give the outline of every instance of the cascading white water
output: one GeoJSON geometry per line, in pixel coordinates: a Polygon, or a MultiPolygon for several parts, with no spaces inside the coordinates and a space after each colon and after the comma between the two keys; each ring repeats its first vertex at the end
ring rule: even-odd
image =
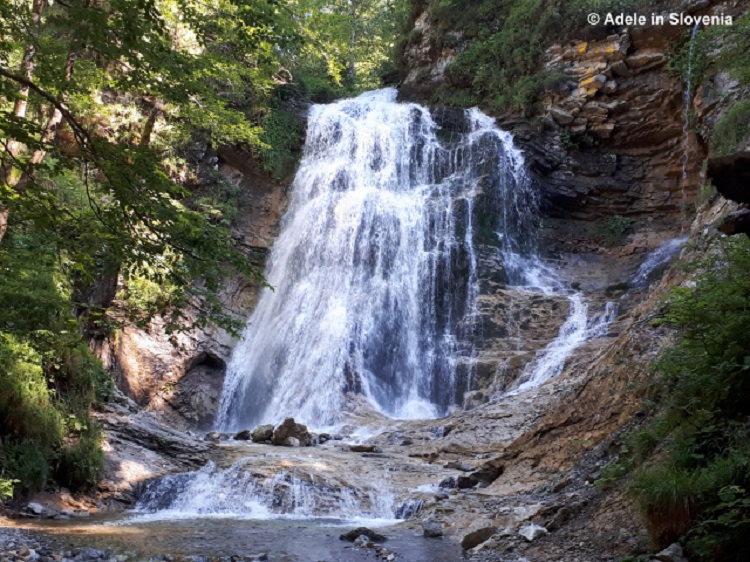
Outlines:
{"type": "MultiPolygon", "coordinates": [[[[390,416],[408,418],[436,417],[461,400],[471,374],[457,372],[457,354],[471,355],[472,320],[477,292],[474,202],[479,193],[493,208],[493,221],[504,256],[521,255],[532,242],[531,227],[536,209],[534,194],[523,179],[523,160],[510,135],[496,128],[492,119],[475,110],[467,111],[446,138],[440,138],[441,129],[426,107],[396,103],[397,91],[386,89],[310,110],[306,148],[294,182],[292,199],[265,273],[271,288],[264,290],[228,368],[217,424],[223,430],[265,422],[276,422],[289,415],[318,428],[339,422],[346,392],[362,393],[380,410],[390,416]]],[[[508,276],[511,281],[524,276],[508,259],[508,276]]]]}
{"type": "Polygon", "coordinates": [[[683,94],[683,128],[682,145],[683,153],[681,183],[681,207],[684,219],[686,218],[687,200],[687,192],[688,168],[690,161],[690,137],[693,71],[693,63],[695,51],[695,38],[699,30],[701,24],[699,20],[692,29],[689,41],[689,49],[687,65],[684,78],[685,86],[683,94]]]}
{"type": "Polygon", "coordinates": [[[648,254],[631,281],[630,286],[634,288],[647,288],[655,272],[665,267],[669,263],[688,241],[688,236],[682,236],[665,242],[648,254]]]}
{"type": "Polygon", "coordinates": [[[355,487],[323,472],[308,470],[292,469],[266,473],[248,465],[248,459],[243,459],[226,469],[221,469],[211,462],[197,472],[170,475],[149,483],[139,499],[135,511],[159,519],[206,517],[231,517],[253,519],[296,518],[315,518],[355,519],[360,518],[392,520],[409,506],[395,506],[393,495],[376,486],[367,488],[355,487]]]}

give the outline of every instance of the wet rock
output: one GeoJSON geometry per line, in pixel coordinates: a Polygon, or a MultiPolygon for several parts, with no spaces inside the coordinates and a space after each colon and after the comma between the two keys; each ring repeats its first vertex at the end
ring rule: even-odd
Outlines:
{"type": "Polygon", "coordinates": [[[430,537],[434,538],[443,536],[444,533],[443,528],[443,524],[435,519],[431,518],[425,520],[422,522],[423,534],[426,537],[430,537]]]}
{"type": "Polygon", "coordinates": [[[424,501],[420,499],[412,499],[405,500],[395,511],[395,515],[396,519],[409,519],[420,513],[424,505],[424,501]]]}
{"type": "Polygon", "coordinates": [[[497,529],[495,526],[484,526],[471,531],[464,536],[461,541],[461,547],[467,550],[475,547],[483,543],[488,540],[493,536],[497,529]]]}
{"type": "Polygon", "coordinates": [[[281,444],[282,446],[293,447],[300,447],[301,443],[300,440],[294,437],[287,437],[281,444]]]}
{"type": "Polygon", "coordinates": [[[94,560],[99,560],[107,557],[107,552],[93,548],[87,547],[75,549],[75,555],[74,560],[78,561],[83,562],[94,560]]]}
{"type": "Polygon", "coordinates": [[[312,438],[306,426],[295,422],[294,418],[288,418],[273,431],[272,442],[275,445],[284,445],[289,446],[286,439],[291,438],[298,440],[300,446],[310,446],[312,443],[312,438]]]}
{"type": "Polygon", "coordinates": [[[456,480],[456,487],[460,489],[468,489],[472,488],[477,485],[477,482],[469,476],[459,476],[456,480]]]}
{"type": "Polygon", "coordinates": [[[541,526],[534,524],[529,524],[519,529],[518,534],[523,537],[528,541],[531,542],[542,536],[548,534],[548,530],[541,526]]]}
{"type": "Polygon", "coordinates": [[[37,502],[30,502],[27,506],[28,510],[35,515],[44,517],[52,515],[52,512],[47,508],[41,504],[37,502]]]}
{"type": "Polygon", "coordinates": [[[683,553],[682,547],[678,543],[674,543],[655,555],[655,559],[661,562],[688,562],[683,553]]]}
{"type": "Polygon", "coordinates": [[[745,209],[731,213],[724,218],[718,226],[719,231],[729,236],[742,233],[750,236],[750,210],[746,209],[745,209]]]}
{"type": "Polygon", "coordinates": [[[457,487],[457,478],[455,477],[448,477],[441,481],[438,485],[439,488],[446,489],[453,489],[457,487]]]}
{"type": "Polygon", "coordinates": [[[261,425],[257,427],[252,431],[251,436],[252,441],[258,443],[260,442],[271,441],[273,436],[274,431],[274,427],[270,423],[265,425],[261,425]]]}
{"type": "Polygon", "coordinates": [[[362,534],[357,537],[353,542],[358,546],[362,547],[366,547],[371,543],[370,538],[366,535],[362,534]]]}
{"type": "Polygon", "coordinates": [[[252,433],[248,430],[243,430],[234,435],[234,439],[237,440],[241,440],[246,441],[251,439],[252,433]]]}
{"type": "Polygon", "coordinates": [[[370,540],[376,542],[383,542],[387,540],[387,537],[366,527],[359,527],[339,536],[340,540],[354,542],[362,535],[366,536],[370,540]]]}
{"type": "Polygon", "coordinates": [[[383,452],[379,448],[373,445],[367,445],[360,444],[356,445],[350,445],[350,451],[360,453],[370,453],[383,452]]]}
{"type": "Polygon", "coordinates": [[[444,468],[458,470],[464,472],[472,472],[476,468],[464,462],[453,461],[446,464],[444,468]]]}

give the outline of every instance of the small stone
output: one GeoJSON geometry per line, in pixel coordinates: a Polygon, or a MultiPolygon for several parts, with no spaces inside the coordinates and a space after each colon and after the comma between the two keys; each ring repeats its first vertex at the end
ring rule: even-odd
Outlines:
{"type": "Polygon", "coordinates": [[[464,462],[453,461],[446,464],[443,468],[458,470],[464,472],[473,472],[476,468],[464,462]]]}
{"type": "Polygon", "coordinates": [[[360,444],[356,445],[351,445],[349,449],[353,452],[362,453],[372,453],[376,452],[376,446],[372,445],[367,445],[360,444]]]}
{"type": "Polygon", "coordinates": [[[41,504],[37,502],[30,502],[27,507],[30,511],[36,515],[45,515],[48,510],[41,504]]]}
{"type": "Polygon", "coordinates": [[[534,524],[530,524],[521,528],[518,532],[519,535],[523,537],[528,541],[531,542],[544,535],[548,534],[548,530],[541,526],[534,524]]]}
{"type": "Polygon", "coordinates": [[[252,435],[252,433],[248,430],[243,430],[234,435],[234,439],[237,440],[247,441],[251,439],[252,435]]]}
{"type": "Polygon", "coordinates": [[[300,447],[300,440],[295,437],[287,437],[281,444],[282,446],[295,447],[300,447]]]}
{"type": "Polygon", "coordinates": [[[682,548],[678,543],[674,543],[669,546],[655,555],[655,559],[661,562],[688,562],[684,556],[682,548]]]}

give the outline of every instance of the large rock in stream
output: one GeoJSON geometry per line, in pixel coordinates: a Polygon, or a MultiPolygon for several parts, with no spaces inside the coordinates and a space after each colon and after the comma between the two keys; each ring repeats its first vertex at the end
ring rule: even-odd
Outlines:
{"type": "Polygon", "coordinates": [[[313,444],[313,439],[306,426],[295,422],[294,418],[286,418],[285,421],[276,428],[273,433],[272,440],[273,445],[282,446],[309,446],[313,444]],[[294,440],[298,442],[296,444],[294,440]]]}

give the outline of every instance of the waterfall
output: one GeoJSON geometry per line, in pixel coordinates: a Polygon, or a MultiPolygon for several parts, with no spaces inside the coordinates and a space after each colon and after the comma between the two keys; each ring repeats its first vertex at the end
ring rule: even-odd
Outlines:
{"type": "Polygon", "coordinates": [[[393,495],[373,484],[368,487],[354,486],[338,477],[312,467],[301,468],[292,466],[281,470],[260,470],[249,463],[254,459],[242,459],[224,470],[210,462],[199,471],[170,475],[148,483],[134,510],[142,516],[136,520],[206,517],[229,517],[250,519],[311,518],[355,519],[359,518],[392,520],[407,510],[408,506],[395,506],[393,495]]]}
{"type": "Polygon", "coordinates": [[[648,254],[631,281],[629,285],[633,288],[646,288],[653,279],[655,273],[664,269],[682,248],[688,240],[688,236],[683,236],[666,241],[648,254]]]}
{"type": "Polygon", "coordinates": [[[264,422],[276,423],[290,414],[315,428],[339,423],[348,392],[364,395],[379,411],[397,418],[426,418],[444,415],[452,405],[460,404],[472,373],[457,369],[457,356],[470,357],[478,286],[474,242],[480,228],[494,230],[512,282],[524,279],[523,258],[533,244],[537,200],[524,178],[524,160],[509,134],[496,128],[493,120],[475,109],[463,112],[455,119],[435,116],[422,106],[396,102],[397,91],[386,89],[311,109],[304,155],[292,187],[291,201],[267,267],[266,277],[271,288],[264,289],[229,364],[216,425],[225,430],[264,422]],[[475,224],[475,202],[479,196],[491,208],[492,225],[475,224]]]}
{"type": "Polygon", "coordinates": [[[691,119],[690,113],[692,98],[692,80],[693,62],[695,50],[695,38],[702,22],[698,21],[692,29],[689,41],[689,45],[688,62],[684,78],[685,86],[683,94],[683,137],[682,144],[683,152],[681,182],[681,203],[683,218],[686,218],[687,198],[686,186],[688,178],[688,169],[690,157],[690,129],[691,119]]]}

